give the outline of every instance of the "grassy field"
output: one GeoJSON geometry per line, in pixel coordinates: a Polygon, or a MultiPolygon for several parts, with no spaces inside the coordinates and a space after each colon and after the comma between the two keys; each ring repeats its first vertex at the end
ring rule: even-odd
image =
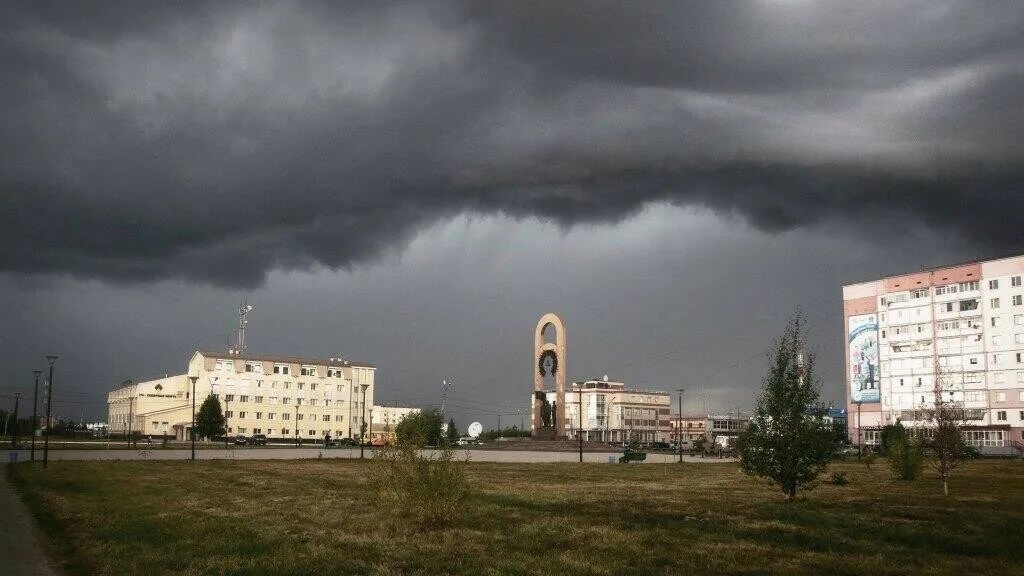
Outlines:
{"type": "Polygon", "coordinates": [[[370,461],[299,461],[103,462],[56,462],[45,472],[37,466],[18,465],[7,469],[43,526],[54,558],[71,574],[468,574],[738,574],[1024,574],[1024,462],[977,461],[958,472],[947,500],[932,474],[910,484],[893,480],[880,462],[870,470],[855,462],[838,464],[852,482],[844,487],[823,484],[794,503],[785,503],[774,489],[739,472],[735,464],[608,465],[467,463],[475,490],[466,512],[443,530],[424,529],[410,522],[404,511],[374,508],[366,478],[375,469],[370,461]]]}

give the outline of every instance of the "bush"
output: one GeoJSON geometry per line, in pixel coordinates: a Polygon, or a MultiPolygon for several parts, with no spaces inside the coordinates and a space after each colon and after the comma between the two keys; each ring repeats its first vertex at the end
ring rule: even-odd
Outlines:
{"type": "Polygon", "coordinates": [[[876,452],[870,451],[863,456],[861,460],[865,467],[870,471],[877,458],[876,452]]]}
{"type": "Polygon", "coordinates": [[[471,489],[461,462],[456,460],[454,450],[447,446],[431,455],[421,453],[418,444],[407,442],[393,448],[383,448],[376,451],[374,458],[377,471],[371,476],[376,500],[381,505],[393,507],[398,517],[409,517],[423,526],[439,527],[447,525],[463,511],[465,501],[471,489]]]}
{"type": "Polygon", "coordinates": [[[894,438],[888,448],[888,463],[896,478],[906,481],[912,481],[918,477],[924,464],[924,450],[919,442],[909,437],[894,438]]]}
{"type": "Polygon", "coordinates": [[[830,483],[837,486],[844,486],[850,483],[845,473],[841,471],[833,471],[829,480],[830,483]]]}

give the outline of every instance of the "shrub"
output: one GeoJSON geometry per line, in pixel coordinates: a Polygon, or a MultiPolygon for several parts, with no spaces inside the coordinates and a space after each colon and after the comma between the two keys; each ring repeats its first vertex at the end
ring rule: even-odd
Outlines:
{"type": "Polygon", "coordinates": [[[895,438],[890,444],[887,459],[894,476],[900,480],[911,481],[917,478],[921,471],[925,460],[923,449],[920,443],[914,439],[909,437],[895,438]]]}
{"type": "Polygon", "coordinates": [[[850,483],[845,473],[841,471],[833,471],[829,480],[830,483],[837,486],[844,486],[850,483]]]}
{"type": "Polygon", "coordinates": [[[447,525],[462,512],[470,487],[462,463],[456,460],[454,451],[449,445],[432,453],[421,453],[419,445],[406,442],[392,448],[383,448],[376,451],[374,456],[376,469],[372,477],[374,492],[378,504],[393,507],[400,517],[409,517],[421,525],[435,527],[447,525]]]}
{"type": "Polygon", "coordinates": [[[861,460],[865,467],[870,471],[877,458],[876,452],[870,451],[863,456],[861,460]]]}

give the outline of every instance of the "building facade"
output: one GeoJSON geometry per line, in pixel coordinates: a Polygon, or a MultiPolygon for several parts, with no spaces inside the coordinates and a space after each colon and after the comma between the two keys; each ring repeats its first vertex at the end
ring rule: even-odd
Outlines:
{"type": "Polygon", "coordinates": [[[670,421],[671,437],[673,443],[680,442],[685,446],[692,445],[693,441],[700,437],[706,437],[708,429],[708,416],[703,414],[697,415],[684,415],[680,416],[676,415],[672,417],[670,421]]]}
{"type": "Polygon", "coordinates": [[[228,435],[262,434],[277,440],[321,439],[328,434],[335,438],[358,438],[366,404],[365,418],[369,421],[374,392],[375,366],[337,358],[322,359],[197,351],[190,359],[186,373],[142,382],[127,382],[108,393],[108,420],[111,434],[125,434],[131,431],[147,436],[169,436],[184,440],[190,438],[193,400],[191,377],[195,377],[196,411],[209,394],[213,394],[219,399],[227,421],[228,435]]]}
{"type": "Polygon", "coordinates": [[[408,415],[420,412],[420,408],[388,406],[373,406],[371,411],[370,424],[370,440],[372,444],[379,445],[390,445],[394,444],[396,437],[395,432],[395,428],[400,421],[408,415]]]}
{"type": "MultiPolygon", "coordinates": [[[[565,394],[565,436],[576,440],[581,432],[585,441],[616,442],[638,441],[643,443],[671,441],[670,394],[662,391],[628,390],[622,382],[609,381],[607,376],[602,380],[590,380],[583,382],[574,382],[565,394]],[[584,408],[581,421],[580,405],[584,408]]],[[[553,391],[542,392],[550,405],[557,402],[557,393],[553,391]]],[[[531,413],[536,413],[537,394],[531,395],[531,413]]]]}
{"type": "Polygon", "coordinates": [[[901,421],[905,426],[927,426],[939,393],[941,402],[951,402],[963,407],[966,439],[974,446],[991,451],[1005,451],[1024,438],[1024,258],[1020,256],[924,270],[843,287],[847,404],[851,442],[857,444],[878,445],[880,427],[901,421]]]}

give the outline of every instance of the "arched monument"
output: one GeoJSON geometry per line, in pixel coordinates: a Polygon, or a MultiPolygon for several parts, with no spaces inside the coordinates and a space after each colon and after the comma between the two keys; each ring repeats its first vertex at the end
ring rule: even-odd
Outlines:
{"type": "Polygon", "coordinates": [[[547,313],[541,317],[536,327],[535,334],[533,365],[535,380],[533,410],[532,416],[534,439],[560,439],[565,437],[565,385],[566,363],[566,338],[565,325],[559,316],[553,313],[547,313]],[[554,377],[555,383],[556,399],[552,407],[546,400],[544,378],[549,373],[554,377]],[[550,325],[555,331],[555,342],[545,342],[544,332],[550,325]]]}

